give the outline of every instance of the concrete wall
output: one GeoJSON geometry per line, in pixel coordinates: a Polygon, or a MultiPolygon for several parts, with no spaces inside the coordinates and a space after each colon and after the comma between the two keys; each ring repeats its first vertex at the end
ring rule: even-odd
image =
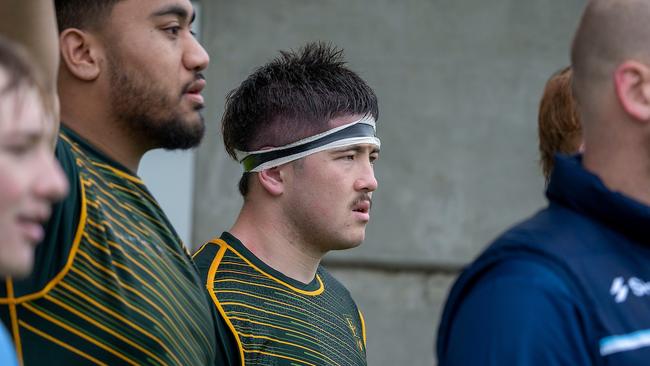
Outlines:
{"type": "Polygon", "coordinates": [[[569,44],[585,0],[446,0],[265,0],[203,0],[202,5],[203,42],[213,58],[208,74],[207,102],[208,138],[198,152],[196,163],[193,241],[199,243],[229,228],[242,202],[235,188],[241,169],[224,154],[218,127],[224,96],[254,69],[276,55],[278,49],[295,48],[310,40],[328,40],[344,48],[351,68],[359,72],[375,90],[380,100],[379,134],[382,139],[382,154],[375,168],[381,186],[374,197],[373,215],[366,242],[359,249],[333,254],[326,261],[349,288],[367,315],[370,365],[430,365],[434,363],[433,350],[434,334],[446,292],[460,267],[472,259],[494,236],[516,221],[536,211],[543,203],[543,181],[537,162],[536,113],[541,89],[550,74],[568,63],[569,44]]]}

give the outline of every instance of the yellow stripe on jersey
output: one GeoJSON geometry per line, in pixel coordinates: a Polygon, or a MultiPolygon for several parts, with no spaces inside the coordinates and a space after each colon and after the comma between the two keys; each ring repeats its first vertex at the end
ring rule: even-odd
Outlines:
{"type": "Polygon", "coordinates": [[[214,304],[235,337],[243,365],[289,364],[294,365],[329,365],[352,366],[366,365],[366,354],[364,338],[365,328],[359,311],[345,288],[320,266],[315,281],[301,289],[287,278],[283,278],[253,255],[240,243],[221,238],[204,245],[193,257],[197,260],[207,253],[215,253],[204,249],[208,246],[218,246],[207,275],[206,286],[214,304]]]}
{"type": "Polygon", "coordinates": [[[7,297],[0,300],[12,310],[12,332],[17,345],[22,346],[22,358],[26,366],[50,363],[70,365],[85,364],[124,365],[202,365],[212,363],[216,344],[214,326],[208,302],[191,259],[162,211],[140,179],[127,173],[63,127],[59,143],[72,157],[79,178],[80,192],[76,192],[80,202],[79,220],[72,245],[60,245],[70,250],[61,269],[39,291],[15,296],[12,280],[7,281],[7,297]]]}

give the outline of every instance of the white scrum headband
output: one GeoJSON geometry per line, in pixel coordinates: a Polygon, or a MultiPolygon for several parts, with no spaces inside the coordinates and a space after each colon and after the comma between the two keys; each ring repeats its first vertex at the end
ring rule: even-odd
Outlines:
{"type": "Polygon", "coordinates": [[[245,172],[257,172],[284,164],[304,157],[322,151],[354,145],[361,144],[370,144],[380,147],[380,140],[376,135],[376,125],[373,116],[365,116],[359,120],[345,125],[340,126],[316,135],[279,147],[248,152],[236,150],[237,159],[243,167],[245,172]]]}

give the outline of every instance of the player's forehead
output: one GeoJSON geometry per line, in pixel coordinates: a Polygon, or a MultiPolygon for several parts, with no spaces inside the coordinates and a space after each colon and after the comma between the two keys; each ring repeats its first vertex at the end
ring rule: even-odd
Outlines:
{"type": "Polygon", "coordinates": [[[192,5],[189,0],[123,0],[116,3],[111,14],[111,20],[119,22],[129,22],[154,21],[161,18],[172,17],[189,21],[193,20],[195,13],[192,5]]]}
{"type": "Polygon", "coordinates": [[[363,118],[366,115],[360,114],[345,114],[347,115],[343,115],[335,117],[329,120],[328,124],[328,128],[334,128],[349,124],[353,122],[357,121],[363,118]]]}

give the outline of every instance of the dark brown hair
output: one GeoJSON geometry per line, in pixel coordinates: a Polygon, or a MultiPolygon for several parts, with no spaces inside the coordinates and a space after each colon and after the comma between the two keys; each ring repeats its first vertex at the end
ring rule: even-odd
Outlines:
{"type": "MultiPolygon", "coordinates": [[[[250,151],[272,146],[281,146],[326,130],[331,119],[347,115],[370,115],[378,119],[378,105],[375,93],[358,75],[346,67],[342,50],[325,43],[317,42],[308,44],[296,51],[281,51],[279,56],[255,71],[227,96],[224,114],[222,118],[222,130],[225,148],[229,155],[236,159],[235,150],[250,151]]],[[[251,173],[245,173],[239,185],[240,192],[245,196],[248,189],[248,177],[251,173]]]]}
{"type": "Polygon", "coordinates": [[[114,5],[122,0],[55,0],[55,4],[56,14],[59,30],[62,31],[68,28],[74,28],[83,29],[100,27],[103,20],[109,17],[114,5]]]}

